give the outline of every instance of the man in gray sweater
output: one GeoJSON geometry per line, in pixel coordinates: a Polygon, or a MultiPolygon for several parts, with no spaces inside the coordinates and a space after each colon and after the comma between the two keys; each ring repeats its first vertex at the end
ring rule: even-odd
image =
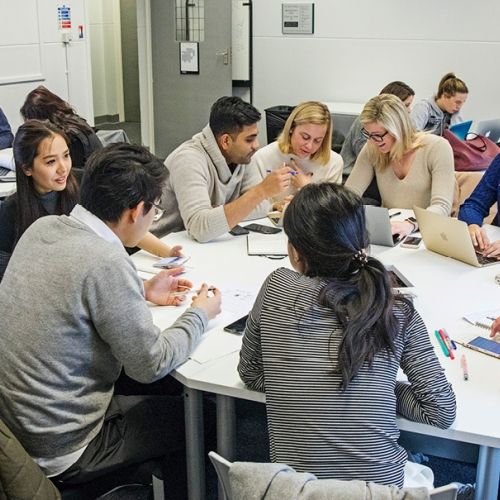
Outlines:
{"type": "Polygon", "coordinates": [[[264,217],[270,209],[269,199],[285,192],[289,186],[292,169],[287,166],[275,170],[263,179],[256,165],[248,165],[259,144],[257,138],[258,131],[257,124],[261,116],[257,109],[237,97],[221,97],[212,106],[208,125],[200,132],[174,150],[165,161],[168,175],[162,198],[163,217],[152,226],[152,232],[159,236],[186,228],[191,237],[200,242],[207,242],[224,234],[243,220],[264,217]]]}
{"type": "Polygon", "coordinates": [[[164,456],[183,447],[183,416],[181,399],[174,396],[113,396],[114,384],[123,368],[128,376],[145,384],[160,379],[186,360],[204,332],[208,321],[220,312],[220,291],[209,297],[205,285],[189,307],[170,328],[161,331],[154,325],[146,300],[163,306],[176,300],[168,293],[193,284],[166,271],[143,283],[123,246],[133,247],[144,236],[157,212],[157,207],[166,173],[162,163],[144,148],[127,144],[114,144],[95,153],[88,162],[81,186],[81,201],[68,216],[44,216],[31,225],[17,244],[0,287],[2,313],[0,317],[0,416],[47,475],[69,483],[85,482],[125,466],[164,456]]]}

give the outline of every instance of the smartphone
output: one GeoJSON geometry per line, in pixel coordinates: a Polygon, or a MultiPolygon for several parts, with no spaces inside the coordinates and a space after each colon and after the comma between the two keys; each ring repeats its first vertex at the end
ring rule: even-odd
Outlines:
{"type": "Polygon", "coordinates": [[[234,322],[224,327],[224,331],[235,334],[241,335],[244,331],[248,315],[243,316],[245,317],[240,318],[234,322]]]}
{"type": "Polygon", "coordinates": [[[228,232],[234,236],[244,235],[249,233],[248,229],[245,228],[239,225],[237,225],[235,226],[228,232]]]}
{"type": "Polygon", "coordinates": [[[273,234],[281,232],[281,228],[276,227],[267,226],[259,224],[253,223],[246,226],[245,227],[247,230],[264,234],[273,234]]]}
{"type": "Polygon", "coordinates": [[[416,249],[418,248],[423,238],[409,235],[404,238],[405,239],[401,242],[400,246],[405,248],[416,249]]]}
{"type": "Polygon", "coordinates": [[[157,268],[166,269],[173,269],[178,267],[182,267],[189,259],[191,257],[166,257],[153,264],[153,267],[157,268]]]}

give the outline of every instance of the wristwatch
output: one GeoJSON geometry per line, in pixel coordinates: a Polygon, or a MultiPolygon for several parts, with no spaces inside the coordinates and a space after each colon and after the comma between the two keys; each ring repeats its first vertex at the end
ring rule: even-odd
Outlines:
{"type": "Polygon", "coordinates": [[[409,217],[405,219],[405,222],[409,222],[413,227],[412,231],[411,232],[413,233],[417,231],[418,229],[418,225],[417,220],[413,217],[409,217]]]}

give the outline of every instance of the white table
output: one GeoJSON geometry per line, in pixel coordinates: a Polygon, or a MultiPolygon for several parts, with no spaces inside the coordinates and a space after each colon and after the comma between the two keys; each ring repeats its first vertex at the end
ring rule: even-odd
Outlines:
{"type": "MultiPolygon", "coordinates": [[[[452,337],[459,338],[471,330],[461,318],[464,313],[500,308],[500,288],[494,281],[495,274],[500,273],[500,265],[478,269],[433,253],[422,248],[415,250],[399,248],[372,247],[372,253],[385,263],[395,265],[415,286],[415,304],[425,321],[448,379],[453,385],[458,404],[456,421],[450,429],[444,430],[398,418],[399,429],[426,436],[435,436],[480,446],[477,474],[477,500],[496,499],[500,466],[500,364],[498,360],[458,346],[458,358],[464,351],[468,359],[470,378],[464,382],[458,359],[453,361],[443,356],[433,334],[435,328],[445,327],[452,337]]],[[[239,353],[235,351],[201,363],[190,359],[173,374],[185,386],[186,434],[188,458],[189,499],[203,499],[205,489],[202,414],[202,391],[214,393],[217,397],[218,451],[229,459],[233,457],[235,431],[234,398],[265,402],[265,395],[246,389],[236,371],[239,353]]],[[[257,292],[264,278],[276,267],[289,265],[288,259],[277,261],[259,257],[248,257],[246,253],[246,237],[226,235],[211,243],[199,244],[192,241],[183,232],[166,237],[167,243],[184,245],[186,255],[192,256],[185,276],[197,285],[203,281],[231,290],[230,283],[240,283],[242,288],[257,292]]],[[[155,323],[162,327],[168,326],[182,311],[177,308],[152,307],[155,323]]],[[[225,352],[226,340],[231,334],[215,330],[208,334],[204,347],[211,346],[213,352],[225,352]]],[[[230,311],[226,311],[223,298],[223,316],[213,321],[209,327],[224,325],[242,315],[230,300],[230,311]]],[[[139,268],[146,269],[156,259],[141,252],[133,257],[139,268]]],[[[500,238],[500,229],[493,228],[496,232],[500,238]]]]}

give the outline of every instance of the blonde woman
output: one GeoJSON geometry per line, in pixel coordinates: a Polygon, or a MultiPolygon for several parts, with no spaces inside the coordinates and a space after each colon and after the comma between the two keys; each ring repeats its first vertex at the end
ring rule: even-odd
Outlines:
{"type": "Polygon", "coordinates": [[[276,141],[258,150],[254,155],[252,162],[257,165],[263,178],[271,171],[281,167],[285,164],[291,167],[295,173],[292,177],[290,190],[275,201],[280,201],[283,197],[292,195],[299,189],[311,182],[315,183],[327,181],[341,184],[342,177],[343,163],[342,157],[331,150],[332,130],[332,120],[328,107],[317,101],[308,101],[297,105],[287,119],[283,130],[276,141]]]}
{"type": "Polygon", "coordinates": [[[438,86],[437,94],[429,99],[424,99],[418,102],[412,110],[411,115],[417,130],[427,131],[438,135],[442,135],[445,129],[454,124],[462,122],[463,118],[459,111],[465,103],[469,93],[467,85],[453,73],[447,73],[442,78],[438,86]]]}
{"type": "MultiPolygon", "coordinates": [[[[362,131],[368,141],[363,148],[345,185],[361,196],[375,176],[384,207],[391,208],[405,208],[412,209],[415,205],[443,215],[450,215],[455,185],[453,152],[448,142],[444,139],[435,135],[416,132],[405,106],[399,98],[393,95],[383,94],[371,99],[365,106],[360,116],[362,131]]],[[[392,233],[404,236],[416,230],[417,226],[414,220],[392,222],[392,233]]]]}

